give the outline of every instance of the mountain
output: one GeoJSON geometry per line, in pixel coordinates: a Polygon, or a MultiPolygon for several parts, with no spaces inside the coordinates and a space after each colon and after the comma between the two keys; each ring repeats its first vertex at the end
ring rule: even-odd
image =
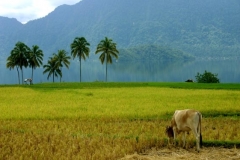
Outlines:
{"type": "MultiPolygon", "coordinates": [[[[9,50],[12,46],[11,44],[15,41],[13,40],[15,39],[11,38],[15,36],[15,31],[16,31],[22,27],[23,25],[15,19],[11,18],[12,19],[0,16],[0,55],[4,55],[8,54],[6,52],[10,53],[9,52],[9,50]]],[[[1,61],[1,57],[0,59],[1,61]]]]}
{"type": "Polygon", "coordinates": [[[148,60],[155,61],[163,61],[167,60],[169,61],[174,60],[178,60],[185,61],[194,60],[194,57],[190,55],[179,50],[176,50],[168,47],[156,45],[142,45],[144,46],[139,46],[131,48],[125,49],[121,49],[119,50],[120,54],[119,55],[119,59],[122,61],[136,60],[137,61],[144,61],[148,60]]]}
{"type": "Polygon", "coordinates": [[[84,36],[91,45],[91,51],[90,58],[95,58],[94,54],[97,44],[105,37],[112,38],[117,44],[117,48],[132,48],[147,45],[154,45],[163,46],[199,57],[212,56],[216,57],[229,56],[238,56],[240,53],[240,0],[183,0],[141,0],[83,0],[73,6],[63,5],[58,7],[46,17],[31,21],[26,24],[22,24],[15,19],[0,17],[0,54],[2,59],[6,59],[10,52],[18,41],[22,41],[29,46],[37,44],[44,52],[46,59],[60,49],[64,49],[70,52],[70,45],[74,38],[84,36]]]}

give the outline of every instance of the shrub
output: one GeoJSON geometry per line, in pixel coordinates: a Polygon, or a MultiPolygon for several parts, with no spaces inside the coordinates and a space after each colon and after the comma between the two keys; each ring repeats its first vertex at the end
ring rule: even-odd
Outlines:
{"type": "Polygon", "coordinates": [[[196,81],[199,83],[220,83],[220,82],[217,76],[218,76],[218,74],[214,74],[205,70],[206,71],[202,74],[201,74],[198,72],[196,76],[194,77],[196,77],[196,81]]]}

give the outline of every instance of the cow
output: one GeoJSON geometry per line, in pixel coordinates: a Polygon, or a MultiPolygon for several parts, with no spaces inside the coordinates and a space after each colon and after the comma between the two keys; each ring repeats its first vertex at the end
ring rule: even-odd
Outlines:
{"type": "Polygon", "coordinates": [[[28,84],[28,81],[30,86],[32,84],[32,80],[33,79],[29,78],[24,80],[25,84],[28,84]]]}
{"type": "Polygon", "coordinates": [[[175,143],[177,134],[183,132],[183,146],[185,149],[186,141],[186,134],[190,131],[192,130],[196,139],[196,145],[198,153],[200,151],[200,147],[202,147],[202,141],[201,128],[202,114],[198,111],[191,109],[186,109],[184,110],[176,110],[173,116],[171,121],[171,125],[166,127],[166,133],[169,139],[174,138],[174,145],[175,143]]]}

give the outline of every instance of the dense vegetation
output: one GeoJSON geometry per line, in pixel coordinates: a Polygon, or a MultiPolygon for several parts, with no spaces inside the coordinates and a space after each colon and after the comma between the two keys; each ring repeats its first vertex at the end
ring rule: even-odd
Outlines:
{"type": "Polygon", "coordinates": [[[120,56],[119,60],[124,61],[145,61],[150,59],[154,61],[174,60],[193,60],[194,58],[194,57],[190,55],[179,50],[174,49],[167,47],[155,45],[143,45],[145,46],[140,46],[127,49],[121,49],[120,52],[121,53],[120,56]]]}
{"type": "Polygon", "coordinates": [[[220,81],[218,77],[218,74],[214,74],[205,70],[203,74],[202,74],[198,72],[196,76],[194,77],[196,77],[196,81],[199,83],[220,83],[220,81]]]}
{"type": "MultiPolygon", "coordinates": [[[[30,46],[36,44],[46,53],[46,58],[59,48],[70,51],[69,47],[73,39],[77,36],[81,36],[85,37],[94,49],[101,38],[106,36],[114,39],[120,48],[133,48],[137,46],[148,45],[153,45],[167,46],[175,50],[176,49],[197,56],[235,56],[239,54],[240,42],[240,5],[238,0],[231,0],[226,2],[226,0],[204,0],[200,1],[158,0],[144,1],[146,0],[123,0],[119,1],[113,0],[83,0],[75,5],[71,6],[64,5],[59,7],[47,16],[41,19],[35,20],[23,25],[18,22],[14,19],[0,18],[0,53],[5,60],[14,45],[17,41],[21,41],[30,46]]],[[[96,58],[93,55],[89,58],[96,58]]]]}

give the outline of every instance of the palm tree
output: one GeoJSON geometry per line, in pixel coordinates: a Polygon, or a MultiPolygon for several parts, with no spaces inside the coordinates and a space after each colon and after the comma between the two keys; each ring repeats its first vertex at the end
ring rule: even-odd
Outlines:
{"type": "MultiPolygon", "coordinates": [[[[60,50],[59,49],[58,54],[54,54],[54,56],[56,59],[56,64],[60,69],[62,73],[62,69],[63,65],[68,68],[69,68],[70,63],[69,59],[71,59],[71,57],[66,55],[69,54],[64,50],[60,50]]],[[[60,78],[60,83],[61,81],[61,76],[60,78]]]]}
{"type": "Polygon", "coordinates": [[[18,76],[18,81],[20,85],[19,69],[18,71],[18,67],[19,68],[16,64],[15,58],[14,57],[12,53],[11,54],[7,59],[6,67],[10,69],[11,70],[12,68],[13,70],[16,65],[18,76]]]}
{"type": "Polygon", "coordinates": [[[81,59],[85,60],[87,56],[88,57],[89,57],[90,49],[88,46],[90,46],[90,45],[84,37],[76,37],[71,45],[71,56],[72,54],[74,60],[75,57],[79,57],[80,67],[80,83],[81,81],[81,59]]]}
{"type": "Polygon", "coordinates": [[[12,58],[14,59],[15,65],[16,67],[17,65],[20,69],[22,74],[22,85],[23,83],[23,67],[27,67],[28,66],[27,55],[28,54],[30,49],[29,48],[29,47],[22,42],[18,42],[18,44],[17,42],[14,48],[11,52],[11,56],[13,56],[12,58]]]}
{"type": "Polygon", "coordinates": [[[58,68],[56,57],[49,57],[48,64],[47,64],[42,67],[46,69],[43,71],[43,75],[44,74],[48,72],[48,76],[47,78],[48,80],[51,75],[53,76],[53,81],[54,83],[54,79],[55,75],[57,78],[59,74],[60,78],[62,75],[62,73],[59,67],[58,68]]]}
{"type": "Polygon", "coordinates": [[[33,45],[31,50],[30,51],[28,57],[29,55],[28,59],[29,67],[33,68],[32,69],[32,76],[31,78],[33,83],[33,70],[42,65],[43,57],[44,56],[43,51],[38,47],[40,46],[34,45],[33,45]]]}
{"type": "Polygon", "coordinates": [[[116,47],[116,43],[113,42],[112,39],[108,39],[106,36],[105,39],[100,41],[100,42],[97,47],[95,54],[100,53],[102,53],[99,58],[102,64],[103,64],[106,58],[106,83],[107,81],[107,64],[110,63],[111,65],[112,61],[112,56],[114,56],[117,60],[118,58],[118,56],[119,52],[116,47]]]}

